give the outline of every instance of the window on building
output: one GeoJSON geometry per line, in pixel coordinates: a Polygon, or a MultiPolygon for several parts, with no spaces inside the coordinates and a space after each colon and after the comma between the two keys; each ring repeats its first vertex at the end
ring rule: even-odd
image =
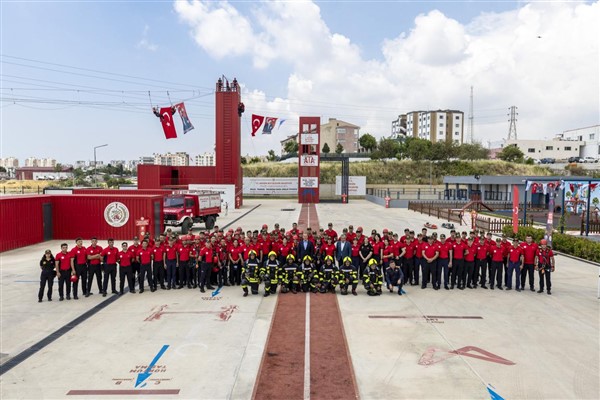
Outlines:
{"type": "Polygon", "coordinates": [[[439,125],[439,127],[443,127],[444,126],[443,122],[440,122],[439,125]]]}
{"type": "Polygon", "coordinates": [[[346,129],[344,128],[336,128],[336,133],[339,134],[344,134],[346,133],[346,129]]]}
{"type": "Polygon", "coordinates": [[[546,146],[545,150],[547,151],[551,151],[553,150],[553,146],[546,146]]]}
{"type": "Polygon", "coordinates": [[[457,128],[461,125],[457,123],[458,124],[455,124],[456,129],[457,128]]]}
{"type": "Polygon", "coordinates": [[[444,119],[444,115],[440,115],[439,118],[440,119],[444,119]]]}
{"type": "Polygon", "coordinates": [[[455,132],[454,134],[455,136],[459,136],[459,132],[455,132]]]}
{"type": "Polygon", "coordinates": [[[573,149],[569,146],[565,146],[564,150],[566,151],[570,151],[573,149]]]}
{"type": "Polygon", "coordinates": [[[455,120],[459,120],[461,118],[459,116],[455,116],[455,120]]]}
{"type": "Polygon", "coordinates": [[[595,134],[590,134],[589,137],[590,140],[594,140],[595,138],[595,134]]]}
{"type": "Polygon", "coordinates": [[[535,153],[535,148],[528,148],[528,153],[535,153]]]}

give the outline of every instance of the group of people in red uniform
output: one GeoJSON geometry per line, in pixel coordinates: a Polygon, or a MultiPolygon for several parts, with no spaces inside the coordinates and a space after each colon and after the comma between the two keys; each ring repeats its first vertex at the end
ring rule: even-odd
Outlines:
{"type": "Polygon", "coordinates": [[[338,285],[344,295],[350,290],[354,296],[360,279],[369,295],[380,295],[384,284],[388,290],[403,294],[403,285],[428,287],[429,282],[436,291],[443,285],[446,290],[483,288],[512,290],[514,275],[516,291],[523,290],[528,280],[530,290],[534,291],[534,270],[539,274],[539,293],[551,293],[551,275],[555,267],[553,253],[544,240],[537,244],[529,237],[521,243],[503,238],[493,239],[491,234],[451,231],[448,237],[423,229],[419,234],[405,228],[403,236],[384,228],[381,233],[374,229],[369,236],[359,227],[348,226],[338,235],[331,222],[326,229],[301,231],[295,222],[290,230],[283,229],[276,223],[271,231],[265,223],[260,230],[245,231],[240,227],[223,231],[217,225],[211,232],[201,232],[197,235],[178,235],[168,230],[154,240],[147,235],[141,241],[136,236],[131,244],[123,242],[118,248],[111,238],[104,249],[94,237],[86,248],[79,237],[71,249],[65,242],[55,256],[47,249],[40,262],[41,273],[38,300],[42,301],[47,286],[47,298],[51,302],[54,277],[58,277],[59,300],[78,299],[80,284],[82,296],[90,297],[95,279],[99,294],[107,297],[109,281],[112,294],[123,295],[126,282],[130,293],[134,293],[137,280],[139,293],[144,293],[146,280],[150,291],[188,288],[203,291],[218,287],[240,285],[247,296],[249,285],[253,294],[257,294],[260,283],[265,282],[265,296],[275,293],[279,285],[282,292],[334,292],[338,285]],[[119,291],[116,286],[117,271],[119,275],[119,291]]]}

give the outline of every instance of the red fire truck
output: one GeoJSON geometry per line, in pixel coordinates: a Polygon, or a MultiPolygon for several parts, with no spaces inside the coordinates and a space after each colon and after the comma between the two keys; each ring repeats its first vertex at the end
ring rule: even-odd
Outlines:
{"type": "Polygon", "coordinates": [[[212,229],[221,210],[221,197],[220,193],[209,191],[182,191],[165,196],[163,204],[164,220],[165,226],[181,226],[181,234],[187,234],[195,223],[200,223],[204,222],[206,229],[212,229]]]}

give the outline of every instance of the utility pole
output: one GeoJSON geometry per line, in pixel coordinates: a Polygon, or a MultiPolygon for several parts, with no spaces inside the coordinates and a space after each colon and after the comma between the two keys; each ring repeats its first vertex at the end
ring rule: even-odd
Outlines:
{"type": "Polygon", "coordinates": [[[473,86],[471,86],[470,91],[470,102],[469,123],[469,139],[471,144],[475,143],[474,142],[474,113],[473,90],[473,86]]]}
{"type": "Polygon", "coordinates": [[[510,121],[508,136],[508,140],[517,140],[517,130],[516,126],[517,116],[518,115],[516,106],[512,106],[509,108],[510,112],[510,118],[509,123],[510,121]]]}
{"type": "Polygon", "coordinates": [[[94,149],[94,186],[97,186],[96,174],[97,170],[97,165],[96,150],[99,148],[108,146],[108,144],[102,144],[104,145],[94,146],[93,151],[94,149]]]}

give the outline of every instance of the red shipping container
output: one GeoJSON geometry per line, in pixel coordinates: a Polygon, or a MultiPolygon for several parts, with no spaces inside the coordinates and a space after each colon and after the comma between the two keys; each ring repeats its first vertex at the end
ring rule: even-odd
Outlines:
{"type": "Polygon", "coordinates": [[[141,195],[124,196],[120,195],[77,195],[58,195],[52,196],[53,210],[53,233],[54,239],[73,239],[80,236],[87,240],[92,237],[104,240],[111,238],[118,240],[132,240],[137,234],[136,220],[143,218],[149,220],[148,231],[153,238],[163,231],[163,213],[162,208],[163,196],[141,195]]]}
{"type": "Polygon", "coordinates": [[[85,195],[128,195],[126,196],[135,195],[167,195],[172,193],[172,190],[156,189],[148,189],[144,190],[136,189],[132,190],[124,189],[79,189],[75,188],[72,190],[72,194],[85,195]]]}
{"type": "Polygon", "coordinates": [[[10,197],[0,197],[0,221],[2,221],[2,229],[0,229],[0,252],[6,251],[35,244],[50,239],[52,234],[51,225],[44,227],[44,214],[51,223],[52,213],[52,196],[10,196],[10,197]]]}

